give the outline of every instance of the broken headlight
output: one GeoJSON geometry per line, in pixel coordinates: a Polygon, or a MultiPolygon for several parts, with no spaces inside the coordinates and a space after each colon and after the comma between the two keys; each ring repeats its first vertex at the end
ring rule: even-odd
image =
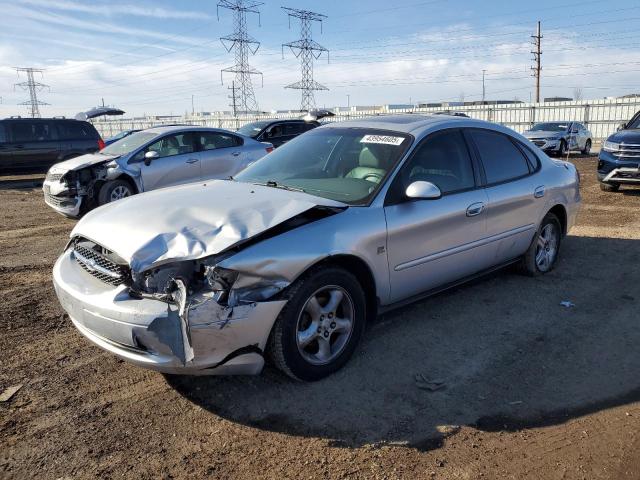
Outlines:
{"type": "Polygon", "coordinates": [[[196,263],[191,261],[168,264],[151,269],[134,276],[133,289],[139,293],[161,295],[170,294],[175,288],[175,282],[179,280],[191,291],[196,288],[198,283],[196,263]]]}
{"type": "Polygon", "coordinates": [[[238,272],[215,266],[206,266],[204,272],[205,280],[209,288],[214,292],[216,301],[219,303],[225,303],[228,299],[230,291],[238,276],[238,272]]]}

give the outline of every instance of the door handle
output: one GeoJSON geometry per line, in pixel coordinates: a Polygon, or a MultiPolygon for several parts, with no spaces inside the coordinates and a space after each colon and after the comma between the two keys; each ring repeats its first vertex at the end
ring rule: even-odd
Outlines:
{"type": "Polygon", "coordinates": [[[544,197],[545,193],[545,186],[539,186],[535,188],[534,193],[534,197],[536,198],[540,198],[544,197]]]}
{"type": "Polygon", "coordinates": [[[192,164],[198,162],[198,159],[192,159],[194,158],[186,160],[187,165],[188,164],[192,164]]]}
{"type": "Polygon", "coordinates": [[[481,202],[477,202],[477,203],[472,204],[468,207],[466,211],[466,215],[467,217],[471,217],[476,216],[482,213],[485,207],[485,204],[481,202]]]}
{"type": "Polygon", "coordinates": [[[234,152],[233,151],[232,156],[236,157],[240,155],[242,153],[240,152],[234,152]]]}

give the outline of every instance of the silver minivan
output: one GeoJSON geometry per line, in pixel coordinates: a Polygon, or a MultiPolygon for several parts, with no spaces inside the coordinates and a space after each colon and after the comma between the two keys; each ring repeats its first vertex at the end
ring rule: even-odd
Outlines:
{"type": "Polygon", "coordinates": [[[240,134],[220,129],[189,126],[166,126],[152,128],[135,133],[113,143],[96,153],[84,155],[53,165],[48,172],[43,186],[45,202],[59,213],[69,217],[78,217],[95,207],[109,203],[141,192],[203,180],[228,178],[273,150],[272,144],[259,142],[240,134]]]}

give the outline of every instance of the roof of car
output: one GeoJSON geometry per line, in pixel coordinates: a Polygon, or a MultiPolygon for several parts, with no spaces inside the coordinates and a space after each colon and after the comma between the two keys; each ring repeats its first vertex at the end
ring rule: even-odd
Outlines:
{"type": "Polygon", "coordinates": [[[324,125],[323,128],[347,127],[360,128],[373,128],[408,133],[418,134],[423,131],[431,128],[435,126],[481,126],[494,129],[498,125],[487,122],[459,116],[447,115],[440,114],[434,115],[405,114],[403,115],[384,115],[360,119],[337,122],[332,122],[324,125]]]}
{"type": "Polygon", "coordinates": [[[167,125],[165,126],[160,126],[152,127],[142,130],[146,132],[150,132],[158,134],[162,134],[175,132],[188,131],[207,131],[228,132],[228,130],[203,126],[189,125],[167,125]]]}

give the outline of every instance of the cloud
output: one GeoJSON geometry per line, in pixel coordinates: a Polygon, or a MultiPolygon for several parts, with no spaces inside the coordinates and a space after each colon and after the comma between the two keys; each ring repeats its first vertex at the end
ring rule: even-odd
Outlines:
{"type": "Polygon", "coordinates": [[[133,4],[110,4],[80,3],[64,0],[22,0],[21,4],[25,4],[50,9],[112,17],[121,15],[168,19],[189,19],[208,20],[214,18],[210,15],[199,11],[176,10],[150,6],[145,7],[133,4]]]}

